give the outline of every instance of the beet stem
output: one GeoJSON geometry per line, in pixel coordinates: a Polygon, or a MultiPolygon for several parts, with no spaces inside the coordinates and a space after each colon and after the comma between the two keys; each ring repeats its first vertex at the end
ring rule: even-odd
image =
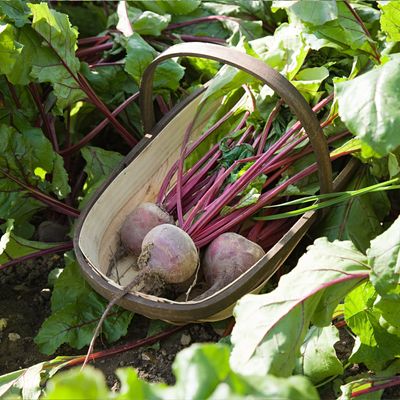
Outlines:
{"type": "Polygon", "coordinates": [[[272,125],[273,122],[279,113],[280,110],[283,103],[282,99],[277,101],[276,105],[270,114],[265,125],[264,129],[262,133],[257,152],[257,155],[261,155],[263,153],[268,136],[269,133],[271,129],[272,125]]]}
{"type": "MultiPolygon", "coordinates": [[[[183,157],[186,158],[190,154],[210,135],[217,129],[233,114],[233,110],[229,110],[223,117],[212,126],[193,143],[185,152],[183,157]]],[[[178,168],[179,160],[174,163],[174,164],[168,172],[162,184],[159,192],[157,197],[156,204],[162,204],[162,203],[171,180],[178,168]]]]}
{"type": "MultiPolygon", "coordinates": [[[[219,214],[223,207],[231,201],[260,174],[262,173],[263,164],[267,161],[270,165],[274,160],[268,160],[293,134],[301,128],[301,124],[299,120],[274,144],[263,154],[261,156],[245,173],[235,181],[229,189],[224,191],[212,204],[208,211],[204,212],[200,218],[188,229],[188,233],[194,237],[196,232],[198,232],[217,215],[219,214]]],[[[313,111],[315,112],[321,109],[333,99],[333,94],[331,94],[314,106],[313,111]]]]}

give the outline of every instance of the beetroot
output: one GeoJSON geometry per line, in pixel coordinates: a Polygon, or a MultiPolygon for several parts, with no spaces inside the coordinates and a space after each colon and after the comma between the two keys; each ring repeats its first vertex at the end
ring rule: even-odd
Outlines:
{"type": "Polygon", "coordinates": [[[188,234],[174,225],[168,224],[162,224],[150,230],[143,240],[142,247],[142,251],[137,262],[140,273],[135,279],[142,284],[140,291],[153,294],[162,292],[163,287],[169,284],[176,284],[185,282],[195,274],[199,261],[198,252],[192,240],[188,234]]]}
{"type": "Polygon", "coordinates": [[[265,253],[263,249],[257,244],[236,233],[228,232],[219,236],[210,243],[205,252],[202,264],[202,268],[205,279],[210,288],[194,300],[199,300],[208,297],[233,281],[246,271],[253,265],[262,258],[265,253]]]}
{"type": "Polygon", "coordinates": [[[161,224],[174,223],[173,218],[154,203],[144,202],[137,206],[126,218],[121,228],[120,234],[122,245],[133,254],[137,256],[141,253],[142,242],[147,233],[153,228],[161,224]]]}

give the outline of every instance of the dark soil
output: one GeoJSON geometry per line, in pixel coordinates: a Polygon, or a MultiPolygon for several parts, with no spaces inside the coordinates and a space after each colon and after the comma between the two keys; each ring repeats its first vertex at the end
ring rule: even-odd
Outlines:
{"type": "MultiPolygon", "coordinates": [[[[57,355],[77,355],[84,354],[87,349],[75,350],[66,345],[62,346],[55,355],[49,357],[40,353],[33,341],[42,323],[50,314],[50,304],[51,292],[47,278],[50,271],[55,268],[62,267],[62,256],[51,256],[46,258],[39,259],[12,267],[0,272],[0,375],[32,365],[53,358],[57,355]]],[[[114,372],[118,367],[131,366],[135,368],[141,378],[154,382],[163,382],[171,384],[175,381],[171,371],[171,365],[177,352],[195,342],[204,342],[217,341],[220,337],[209,324],[191,324],[174,334],[157,345],[144,347],[124,352],[105,359],[94,361],[94,365],[105,373],[107,381],[110,387],[118,385],[114,372]]],[[[126,336],[118,342],[111,344],[104,343],[98,338],[95,351],[97,351],[131,342],[146,337],[150,324],[150,320],[135,314],[126,336]]]]}
{"type": "Polygon", "coordinates": [[[47,283],[47,276],[51,269],[62,266],[62,260],[60,256],[55,255],[46,258],[28,262],[0,271],[0,318],[3,322],[3,328],[0,332],[0,373],[2,374],[30,366],[48,358],[37,350],[33,340],[43,321],[50,313],[50,301],[51,293],[47,283]]]}

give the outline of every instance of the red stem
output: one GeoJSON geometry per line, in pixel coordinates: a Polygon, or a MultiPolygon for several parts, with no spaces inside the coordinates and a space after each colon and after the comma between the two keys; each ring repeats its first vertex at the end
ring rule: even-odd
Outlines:
{"type": "MultiPolygon", "coordinates": [[[[67,148],[60,151],[59,153],[64,157],[70,155],[84,146],[91,140],[95,137],[110,123],[110,119],[106,118],[101,122],[90,132],[83,138],[77,143],[67,148]]],[[[116,116],[128,106],[132,102],[136,100],[139,96],[139,92],[136,92],[127,99],[112,112],[112,116],[116,116]]]]}
{"type": "MultiPolygon", "coordinates": [[[[183,177],[182,182],[185,186],[183,190],[183,195],[186,195],[192,188],[192,186],[197,184],[214,166],[221,154],[221,150],[219,150],[219,144],[217,143],[198,161],[186,173],[183,177]],[[201,167],[201,172],[195,173],[200,169],[201,167]]],[[[171,189],[165,197],[164,204],[167,210],[172,210],[176,205],[176,186],[171,189]]],[[[200,137],[197,141],[200,143],[210,134],[215,127],[219,127],[225,120],[229,113],[228,113],[211,128],[200,137]]],[[[230,134],[232,134],[240,130],[245,124],[250,114],[247,110],[238,125],[230,134]]],[[[246,132],[241,137],[238,142],[238,145],[242,143],[252,131],[253,127],[251,125],[246,132]]],[[[170,181],[175,170],[175,166],[173,166],[167,175],[166,181],[170,181]]],[[[186,158],[191,151],[193,151],[193,145],[186,153],[184,157],[186,158]]],[[[184,225],[188,225],[186,221],[184,225]]],[[[159,191],[164,191],[163,188],[159,191]]]]}
{"type": "Polygon", "coordinates": [[[30,194],[33,197],[56,210],[57,211],[65,215],[70,216],[75,218],[79,216],[80,212],[76,209],[65,204],[52,197],[25,183],[21,181],[16,177],[9,173],[4,169],[0,168],[0,173],[4,174],[8,178],[16,183],[20,186],[27,190],[30,194]]]}
{"type": "Polygon", "coordinates": [[[157,95],[156,98],[156,100],[162,114],[164,115],[168,113],[169,112],[169,108],[167,104],[165,102],[162,96],[161,95],[157,95]]]}
{"type": "Polygon", "coordinates": [[[0,265],[0,271],[6,268],[26,261],[35,258],[50,254],[54,254],[56,253],[68,251],[72,249],[73,247],[73,242],[71,241],[50,248],[31,253],[27,255],[13,259],[4,263],[0,265]]]}
{"type": "Polygon", "coordinates": [[[113,47],[113,43],[111,42],[107,42],[109,43],[98,44],[100,45],[91,46],[90,48],[80,49],[76,51],[76,56],[80,58],[82,58],[86,56],[96,54],[96,53],[111,49],[113,47]]]}
{"type": "Polygon", "coordinates": [[[106,36],[94,36],[80,39],[79,38],[77,42],[79,47],[92,44],[95,43],[103,42],[111,38],[109,35],[104,35],[106,36]]]}
{"type": "Polygon", "coordinates": [[[400,385],[400,377],[395,377],[390,381],[386,383],[372,386],[372,387],[353,392],[352,391],[351,397],[354,398],[366,394],[385,389],[391,387],[395,386],[400,385]]]}
{"type": "MultiPolygon", "coordinates": [[[[259,175],[265,167],[273,163],[275,159],[271,160],[270,158],[295,132],[301,128],[301,124],[299,120],[275,143],[264,153],[261,156],[239,179],[235,181],[229,189],[224,191],[212,204],[208,211],[204,212],[201,216],[187,231],[194,239],[195,232],[200,232],[202,228],[214,218],[218,214],[219,214],[224,205],[228,204],[252,181],[259,175]]],[[[313,109],[314,112],[319,111],[321,109],[333,99],[333,94],[331,94],[317,104],[313,109]]],[[[279,153],[277,157],[283,157],[279,155],[279,153]]]]}
{"type": "MultiPolygon", "coordinates": [[[[201,240],[208,237],[210,235],[217,229],[223,228],[229,221],[229,220],[234,218],[242,212],[248,208],[242,208],[234,211],[230,214],[225,216],[221,215],[217,217],[208,225],[197,235],[196,240],[201,240]]],[[[286,165],[285,167],[282,167],[272,175],[270,176],[264,185],[264,187],[269,185],[281,176],[284,171],[288,169],[290,165],[286,165]]],[[[207,204],[208,207],[212,207],[212,205],[207,204]]],[[[207,211],[207,208],[204,210],[207,211]]],[[[192,235],[195,236],[195,233],[192,235]]]]}
{"type": "Polygon", "coordinates": [[[93,90],[87,81],[80,72],[77,77],[63,59],[54,48],[51,43],[44,36],[39,34],[48,45],[54,52],[64,67],[79,86],[85,93],[93,103],[111,122],[125,141],[132,147],[137,144],[137,140],[133,138],[131,134],[121,125],[111,113],[106,106],[100,99],[93,90]]]}
{"type": "Polygon", "coordinates": [[[9,91],[13,100],[15,104],[18,109],[21,109],[21,104],[17,95],[14,85],[9,82],[7,78],[5,78],[9,91]]]}
{"type": "MultiPolygon", "coordinates": [[[[202,42],[219,44],[221,45],[226,44],[226,40],[219,38],[215,38],[207,36],[200,36],[192,35],[182,34],[178,36],[182,41],[187,42],[202,42]]],[[[178,35],[172,35],[176,37],[178,35]]]]}
{"type": "Polygon", "coordinates": [[[117,131],[129,145],[133,147],[133,146],[137,144],[137,141],[127,130],[112,114],[108,109],[106,105],[100,100],[82,74],[79,74],[78,78],[78,82],[82,89],[93,102],[106,117],[107,117],[117,130],[117,131]]]}
{"type": "Polygon", "coordinates": [[[367,42],[369,43],[369,44],[374,53],[374,57],[380,65],[381,62],[380,57],[380,55],[374,43],[370,42],[373,40],[371,35],[366,27],[364,23],[357,13],[351,5],[348,0],[344,0],[345,5],[346,5],[349,10],[361,27],[366,35],[367,36],[372,40],[367,42]]]}
{"type": "MultiPolygon", "coordinates": [[[[206,153],[211,157],[205,166],[201,168],[201,171],[197,173],[189,179],[184,179],[187,178],[187,173],[183,178],[182,182],[184,183],[184,187],[182,189],[182,196],[189,194],[193,189],[204,177],[210,170],[214,166],[220,155],[218,152],[214,154],[210,153],[206,153]]],[[[177,203],[177,194],[175,189],[168,194],[167,201],[164,201],[165,207],[168,212],[175,208],[177,203]]]]}
{"type": "Polygon", "coordinates": [[[257,155],[261,155],[263,153],[268,136],[269,133],[272,126],[272,124],[278,114],[283,103],[283,101],[279,99],[276,105],[270,114],[267,121],[264,129],[261,135],[261,137],[258,148],[257,155]]]}
{"type": "Polygon", "coordinates": [[[177,180],[176,186],[177,200],[176,204],[178,221],[180,227],[182,227],[184,223],[183,217],[182,200],[182,184],[183,170],[185,155],[187,151],[187,147],[189,139],[191,133],[196,120],[199,114],[199,111],[197,111],[195,116],[187,128],[183,140],[181,150],[180,158],[178,163],[177,180]]]}
{"type": "Polygon", "coordinates": [[[207,191],[212,185],[216,178],[215,174],[210,176],[208,177],[202,182],[203,186],[202,188],[196,191],[193,195],[188,198],[185,199],[184,212],[185,214],[189,212],[197,203],[204,195],[207,191]]]}
{"type": "Polygon", "coordinates": [[[196,18],[178,23],[171,24],[164,30],[173,30],[179,28],[188,26],[205,22],[216,21],[231,20],[238,23],[238,25],[241,21],[240,19],[227,16],[219,15],[212,15],[208,16],[196,18]]]}
{"type": "Polygon", "coordinates": [[[37,87],[34,83],[30,83],[28,87],[31,94],[39,112],[41,116],[44,126],[44,130],[48,138],[51,142],[54,150],[59,153],[59,146],[54,126],[50,120],[50,116],[46,113],[41,100],[37,87]]]}
{"type": "Polygon", "coordinates": [[[111,66],[124,66],[124,63],[120,61],[116,61],[114,62],[101,62],[93,64],[90,64],[89,67],[92,68],[104,67],[111,66]]]}
{"type": "MultiPolygon", "coordinates": [[[[191,153],[210,135],[224,123],[234,112],[230,110],[218,121],[212,126],[193,143],[186,151],[183,156],[185,158],[191,153]]],[[[174,164],[168,172],[160,188],[157,198],[156,203],[161,205],[168,189],[171,180],[178,168],[179,160],[174,163],[174,164]]]]}
{"type": "MultiPolygon", "coordinates": [[[[286,181],[260,196],[259,200],[254,204],[246,208],[237,210],[228,215],[224,221],[224,225],[217,229],[212,229],[212,224],[206,227],[213,232],[206,237],[204,237],[201,231],[197,230],[197,235],[193,232],[191,236],[197,247],[200,248],[208,243],[221,234],[228,231],[235,226],[254,214],[272,200],[279,193],[285,189],[291,184],[295,183],[307,176],[317,171],[318,168],[316,162],[300,172],[294,175],[286,181]]],[[[348,153],[342,153],[330,158],[333,160],[348,153]]]]}

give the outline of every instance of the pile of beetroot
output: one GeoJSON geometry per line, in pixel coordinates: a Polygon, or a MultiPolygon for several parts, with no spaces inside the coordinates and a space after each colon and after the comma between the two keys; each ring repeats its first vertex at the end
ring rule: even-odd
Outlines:
{"type": "MultiPolygon", "coordinates": [[[[296,220],[292,218],[269,221],[254,218],[276,213],[280,208],[264,208],[279,201],[287,188],[316,173],[317,165],[313,161],[299,172],[289,175],[288,170],[298,161],[312,154],[312,148],[300,122],[296,122],[274,142],[269,137],[273,124],[280,112],[288,112],[287,107],[279,100],[264,124],[252,116],[252,112],[247,110],[242,113],[236,124],[223,139],[211,145],[204,155],[193,163],[191,156],[203,143],[210,143],[210,138],[225,124],[229,124],[235,113],[234,109],[228,112],[189,145],[194,120],[185,132],[180,157],[167,174],[161,187],[155,204],[151,203],[141,203],[127,216],[120,230],[121,244],[138,259],[135,267],[140,271],[135,279],[136,285],[130,286],[145,293],[156,295],[165,295],[170,287],[180,287],[183,292],[194,285],[196,280],[206,281],[207,289],[193,300],[200,300],[213,294],[237,278],[256,263],[283,235],[296,220]]],[[[314,107],[314,112],[319,112],[333,99],[329,96],[314,107]]],[[[328,144],[345,136],[347,131],[328,138],[328,144]]],[[[336,115],[327,116],[321,127],[331,124],[336,115]]]]}

